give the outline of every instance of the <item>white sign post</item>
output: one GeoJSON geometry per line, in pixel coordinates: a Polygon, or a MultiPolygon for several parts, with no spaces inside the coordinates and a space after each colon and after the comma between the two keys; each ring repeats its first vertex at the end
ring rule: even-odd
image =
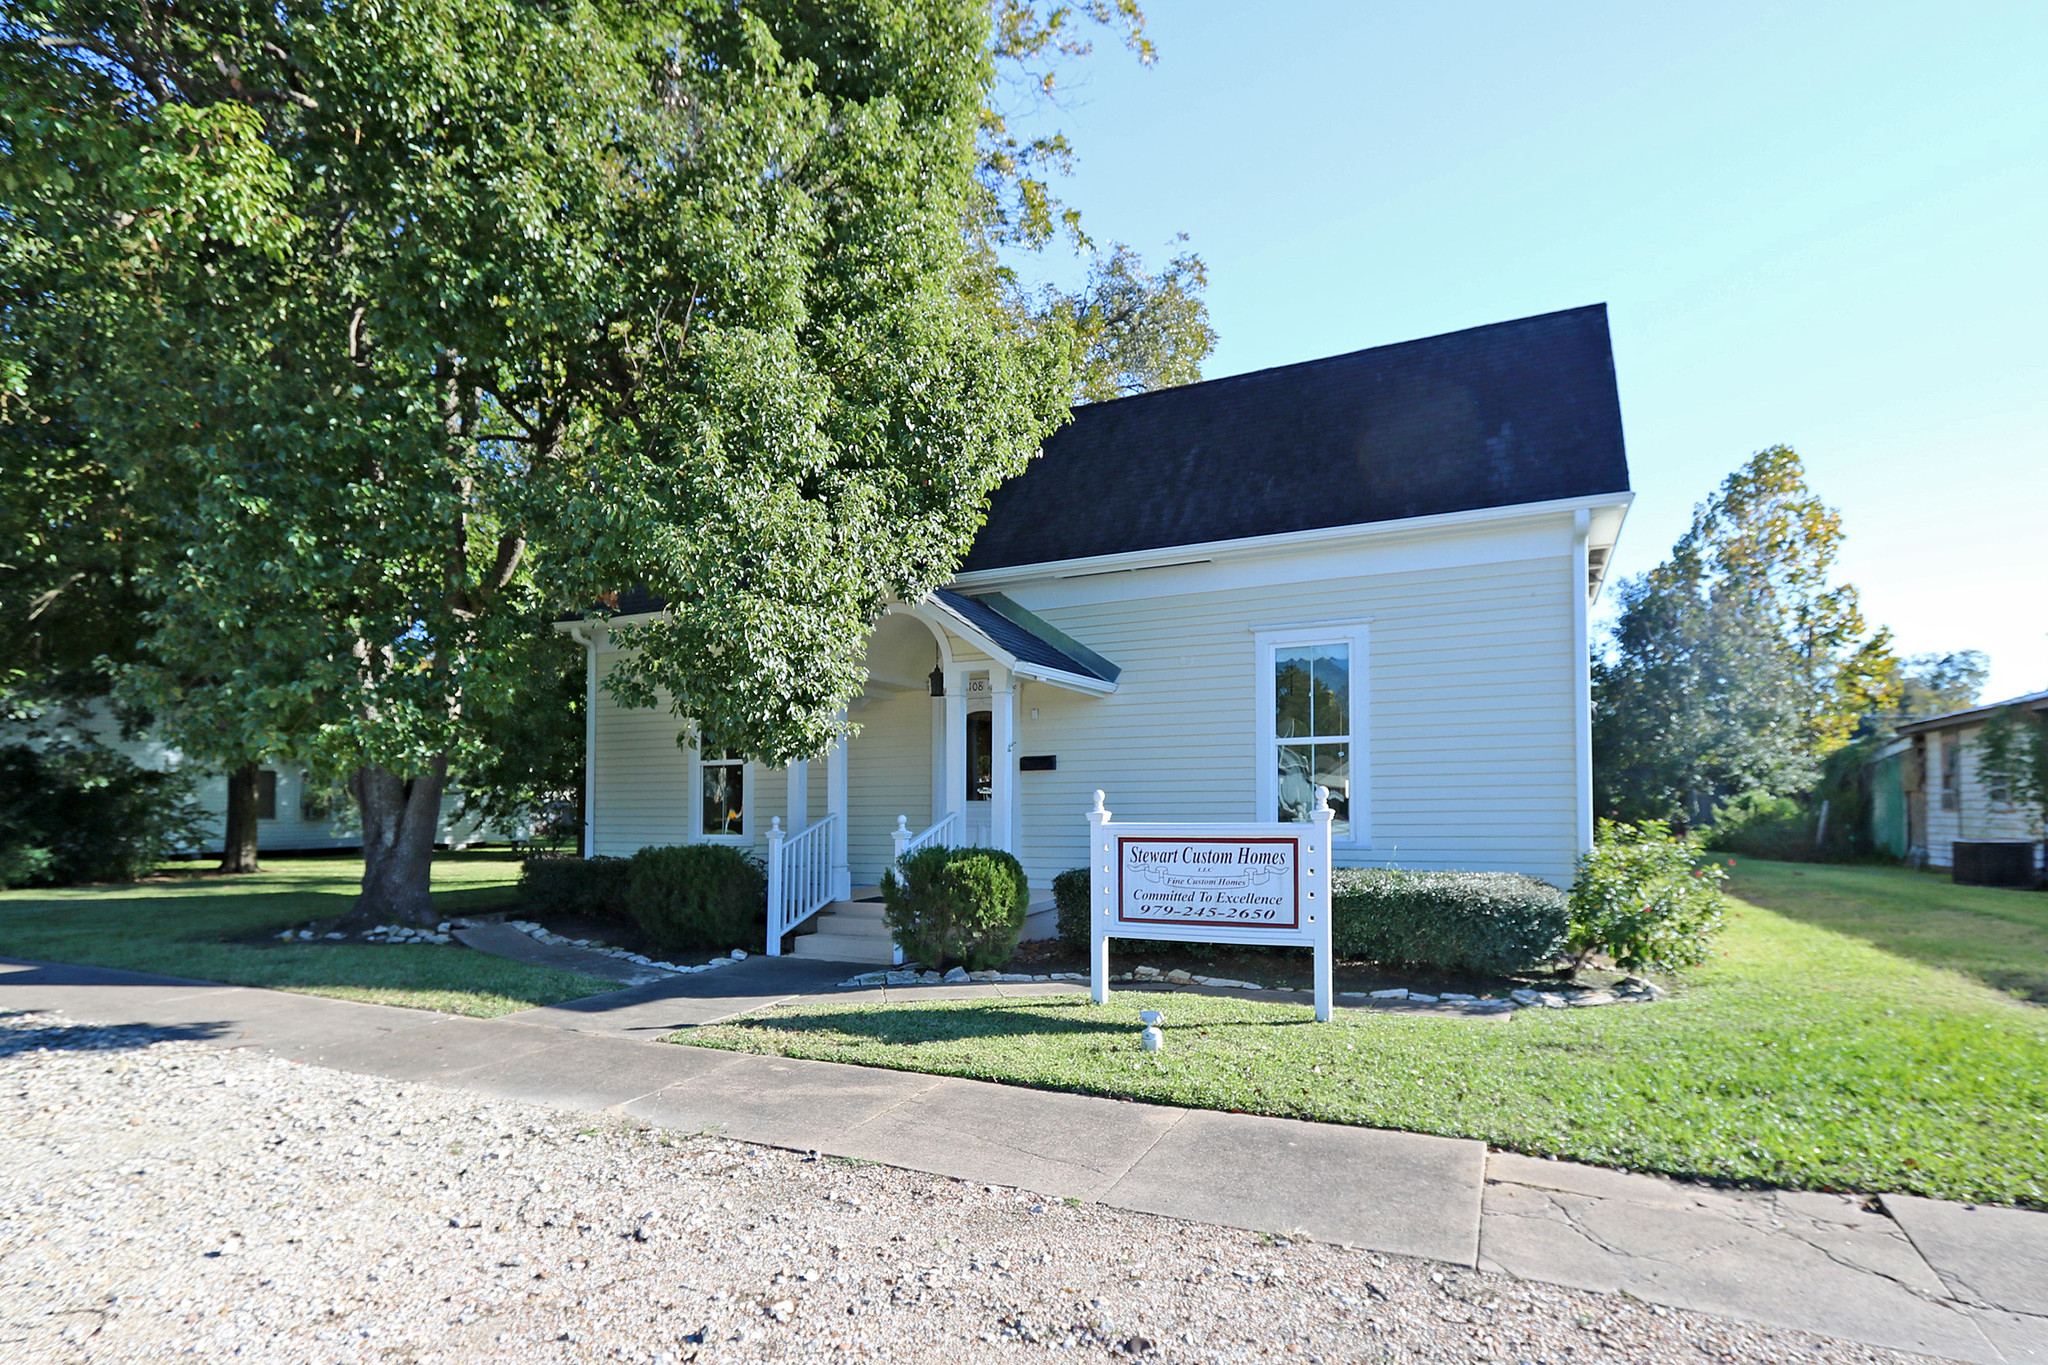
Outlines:
{"type": "Polygon", "coordinates": [[[1094,1003],[1108,1002],[1108,942],[1113,937],[1167,941],[1308,946],[1314,948],[1314,1007],[1319,1022],[1331,1019],[1333,950],[1330,882],[1331,812],[1325,789],[1319,788],[1309,823],[1211,824],[1113,823],[1101,790],[1089,815],[1091,856],[1091,986],[1094,1003]]]}

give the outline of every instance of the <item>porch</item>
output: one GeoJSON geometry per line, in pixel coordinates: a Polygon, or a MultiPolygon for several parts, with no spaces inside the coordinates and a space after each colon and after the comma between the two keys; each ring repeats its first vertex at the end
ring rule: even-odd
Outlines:
{"type": "Polygon", "coordinates": [[[966,845],[1020,851],[1025,824],[1018,792],[1018,696],[1023,685],[1039,684],[1081,696],[1105,696],[1116,689],[1117,668],[1008,600],[937,591],[924,602],[891,606],[869,636],[865,686],[847,711],[861,733],[815,760],[774,770],[698,752],[693,762],[702,814],[694,836],[758,846],[768,873],[766,952],[849,962],[898,962],[878,900],[881,875],[906,853],[934,845],[966,845]]]}

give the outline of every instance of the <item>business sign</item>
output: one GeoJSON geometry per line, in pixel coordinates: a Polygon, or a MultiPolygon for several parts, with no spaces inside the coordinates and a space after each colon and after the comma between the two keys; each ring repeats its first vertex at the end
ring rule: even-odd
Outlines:
{"type": "Polygon", "coordinates": [[[1314,948],[1316,1016],[1330,1018],[1332,955],[1330,900],[1331,810],[1321,789],[1308,822],[1271,824],[1115,824],[1100,791],[1089,814],[1091,850],[1091,982],[1094,1001],[1105,1004],[1108,991],[1108,941],[1115,938],[1273,946],[1296,945],[1314,948]]]}
{"type": "Polygon", "coordinates": [[[1300,838],[1296,836],[1175,838],[1166,835],[1116,835],[1118,858],[1118,899],[1116,921],[1119,925],[1207,925],[1292,930],[1300,928],[1300,838]]]}

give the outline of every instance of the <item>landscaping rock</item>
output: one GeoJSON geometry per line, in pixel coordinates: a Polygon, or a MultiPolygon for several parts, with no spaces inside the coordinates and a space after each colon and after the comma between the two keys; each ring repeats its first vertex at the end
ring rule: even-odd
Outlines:
{"type": "Polygon", "coordinates": [[[1413,992],[1408,992],[1406,998],[1409,1002],[1421,1004],[1433,1004],[1438,1003],[1439,997],[1432,995],[1413,992]]]}
{"type": "Polygon", "coordinates": [[[943,974],[940,979],[944,984],[964,984],[970,981],[969,975],[964,968],[956,966],[943,974]]]}
{"type": "Polygon", "coordinates": [[[1608,1005],[1616,1002],[1616,997],[1612,992],[1603,990],[1580,993],[1571,998],[1569,1003],[1574,1007],[1591,1007],[1608,1005]]]}
{"type": "Polygon", "coordinates": [[[1175,984],[1192,984],[1193,980],[1192,974],[1183,969],[1174,969],[1165,973],[1164,979],[1175,984]]]}
{"type": "Polygon", "coordinates": [[[1370,991],[1370,998],[1395,1000],[1408,998],[1410,993],[1405,987],[1370,991]]]}

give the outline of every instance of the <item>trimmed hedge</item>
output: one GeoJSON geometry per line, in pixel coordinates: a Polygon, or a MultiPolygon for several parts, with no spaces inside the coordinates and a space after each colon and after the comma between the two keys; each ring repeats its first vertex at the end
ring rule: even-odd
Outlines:
{"type": "Polygon", "coordinates": [[[1090,946],[1091,880],[1089,867],[1080,867],[1061,872],[1053,880],[1053,891],[1057,913],[1057,939],[1067,948],[1086,951],[1090,946]]]}
{"type": "Polygon", "coordinates": [[[1389,965],[1497,975],[1543,967],[1558,959],[1565,947],[1571,921],[1566,893],[1540,880],[1519,874],[1488,872],[1439,872],[1374,869],[1334,869],[1332,874],[1334,947],[1338,958],[1367,959],[1389,965]]]}
{"type": "Polygon", "coordinates": [[[687,951],[758,946],[766,928],[766,875],[760,864],[745,851],[718,843],[643,848],[629,860],[630,875],[625,904],[633,919],[647,935],[667,951],[687,951]]]}
{"type": "Polygon", "coordinates": [[[578,858],[572,856],[540,855],[524,859],[517,894],[522,907],[533,913],[572,913],[621,919],[629,918],[627,899],[631,873],[631,859],[615,857],[578,858]]]}
{"type": "Polygon", "coordinates": [[[887,921],[893,938],[908,958],[939,969],[958,963],[974,971],[993,967],[1007,960],[1013,952],[1029,908],[1029,886],[1020,862],[1007,851],[976,847],[922,849],[904,858],[899,868],[885,871],[881,883],[887,921]]]}

